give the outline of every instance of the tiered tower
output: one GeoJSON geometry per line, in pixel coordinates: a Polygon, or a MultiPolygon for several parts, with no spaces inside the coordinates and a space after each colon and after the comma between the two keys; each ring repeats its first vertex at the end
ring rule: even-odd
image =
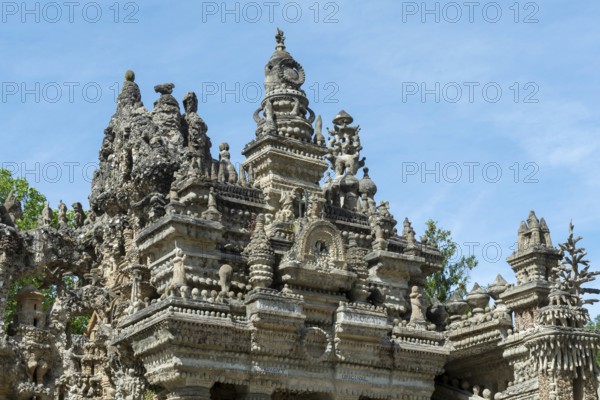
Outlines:
{"type": "Polygon", "coordinates": [[[583,305],[594,300],[583,300],[584,293],[598,293],[597,289],[582,288],[582,284],[592,281],[597,272],[590,272],[588,262],[583,259],[585,251],[574,246],[580,238],[574,239],[571,224],[568,240],[558,249],[552,246],[549,229],[544,219],[539,220],[531,210],[527,222],[523,221],[519,228],[517,250],[507,259],[517,276],[517,284],[504,292],[500,297],[515,314],[514,330],[499,346],[504,349],[503,356],[513,368],[514,378],[503,393],[497,395],[498,399],[537,398],[541,400],[552,400],[565,399],[580,400],[597,398],[597,376],[598,368],[595,358],[600,344],[600,335],[596,332],[586,330],[585,325],[590,319],[583,305]]]}
{"type": "Polygon", "coordinates": [[[317,122],[317,134],[314,135],[315,114],[309,106],[309,101],[301,87],[305,80],[304,68],[286,51],[284,34],[278,28],[276,38],[276,48],[265,68],[265,94],[260,107],[253,116],[257,124],[256,139],[247,144],[241,153],[247,158],[243,164],[243,171],[248,175],[250,180],[268,196],[269,204],[276,206],[283,193],[300,189],[313,193],[321,193],[319,183],[328,167],[323,158],[327,151],[320,129],[320,118],[317,122]]]}

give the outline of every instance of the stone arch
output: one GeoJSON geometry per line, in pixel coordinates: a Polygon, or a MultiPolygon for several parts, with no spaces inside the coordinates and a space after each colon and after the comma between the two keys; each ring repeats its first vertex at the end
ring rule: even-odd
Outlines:
{"type": "Polygon", "coordinates": [[[272,400],[332,400],[332,396],[326,393],[302,392],[294,391],[276,390],[272,396],[272,400]]]}
{"type": "Polygon", "coordinates": [[[325,258],[327,263],[341,269],[344,267],[346,260],[344,246],[341,233],[332,223],[324,220],[317,220],[309,223],[297,237],[297,244],[299,261],[319,265],[321,264],[321,260],[325,258]]]}

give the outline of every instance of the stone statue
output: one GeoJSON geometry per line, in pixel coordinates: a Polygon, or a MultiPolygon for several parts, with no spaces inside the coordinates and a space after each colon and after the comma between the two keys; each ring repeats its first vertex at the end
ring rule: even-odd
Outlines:
{"type": "Polygon", "coordinates": [[[44,208],[42,209],[42,213],[40,219],[40,225],[45,226],[51,226],[53,217],[53,212],[51,208],[50,207],[48,202],[45,202],[44,208]]]}
{"type": "Polygon", "coordinates": [[[76,228],[82,227],[84,225],[85,215],[81,202],[77,202],[72,204],[73,209],[74,213],[74,224],[76,228]]]}
{"type": "Polygon", "coordinates": [[[219,272],[219,284],[221,287],[221,295],[225,295],[229,293],[229,290],[231,282],[231,278],[232,272],[233,270],[231,266],[227,264],[224,264],[220,267],[219,272]]]}
{"type": "Polygon", "coordinates": [[[320,115],[316,118],[315,129],[314,143],[320,145],[324,145],[325,143],[325,138],[322,132],[322,119],[320,115]]]}
{"type": "Polygon", "coordinates": [[[206,176],[210,176],[210,163],[211,159],[210,151],[212,144],[209,137],[206,135],[208,128],[203,119],[197,114],[198,106],[198,100],[195,92],[188,92],[184,97],[183,102],[185,113],[183,120],[184,124],[187,130],[187,145],[193,152],[194,162],[191,164],[198,167],[198,171],[193,172],[197,175],[206,176]]]}
{"type": "Polygon", "coordinates": [[[172,262],[173,268],[173,274],[172,283],[170,291],[170,294],[176,293],[174,289],[180,289],[187,285],[187,278],[186,274],[185,265],[186,256],[178,246],[175,250],[175,256],[172,262]]]}
{"type": "Polygon", "coordinates": [[[413,286],[411,290],[410,296],[411,310],[410,323],[417,325],[427,325],[426,317],[427,301],[421,292],[421,289],[417,286],[413,286]]]}
{"type": "Polygon", "coordinates": [[[235,167],[230,160],[229,143],[221,143],[219,146],[220,153],[219,154],[219,167],[218,178],[220,182],[224,182],[232,184],[236,184],[238,179],[237,171],[236,171],[235,167]]]}
{"type": "Polygon", "coordinates": [[[323,211],[323,201],[315,194],[317,193],[312,193],[309,198],[307,216],[312,219],[317,219],[322,218],[323,211]]]}
{"type": "Polygon", "coordinates": [[[4,204],[4,208],[13,226],[15,225],[17,220],[22,217],[22,213],[21,202],[17,198],[13,191],[11,190],[6,198],[4,204]]]}
{"type": "Polygon", "coordinates": [[[336,116],[333,121],[334,125],[334,131],[328,130],[332,137],[329,142],[329,151],[326,157],[331,163],[334,170],[337,176],[341,176],[348,172],[356,176],[357,171],[365,165],[365,157],[359,160],[361,148],[359,136],[360,127],[356,126],[348,126],[353,120],[351,116],[342,110],[336,116]]]}
{"type": "Polygon", "coordinates": [[[154,88],[155,92],[156,92],[162,95],[171,95],[175,86],[173,83],[165,83],[163,84],[155,85],[154,88]]]}
{"type": "Polygon", "coordinates": [[[274,116],[273,106],[270,100],[266,100],[264,107],[264,124],[262,128],[264,134],[270,134],[276,131],[276,126],[274,116]]]}
{"type": "Polygon", "coordinates": [[[68,227],[67,212],[67,206],[60,199],[58,207],[58,218],[59,228],[61,229],[65,229],[68,227]]]}
{"type": "Polygon", "coordinates": [[[294,199],[295,197],[293,192],[284,193],[281,194],[280,204],[280,208],[275,215],[275,219],[280,222],[291,222],[294,218],[294,199]]]}

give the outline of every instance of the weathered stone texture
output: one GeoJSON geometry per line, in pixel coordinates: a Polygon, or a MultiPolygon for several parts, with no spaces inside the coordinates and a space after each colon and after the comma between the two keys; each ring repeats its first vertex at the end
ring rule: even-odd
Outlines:
{"type": "Polygon", "coordinates": [[[597,399],[595,356],[600,345],[600,334],[583,329],[588,317],[582,295],[590,291],[581,286],[595,277],[572,235],[559,249],[552,246],[549,227],[532,212],[518,230],[518,250],[507,259],[517,276],[513,286],[499,276],[488,286],[475,285],[464,299],[455,292],[445,304],[429,304],[423,290],[427,277],[443,268],[440,250],[418,238],[408,218],[399,232],[387,201],[376,202],[377,188],[361,155],[360,128],[349,113],[340,110],[324,136],[322,118],[313,112],[302,88],[306,72],[286,49],[283,32],[277,30],[276,47],[265,68],[265,96],[254,116],[257,126],[254,137],[241,152],[247,157],[239,171],[233,166],[228,143],[218,145],[218,157],[213,158],[207,124],[198,114],[198,97],[191,91],[183,98],[183,114],[170,82],[154,86],[158,96],[151,111],[145,108],[132,70],[127,72],[116,110],[105,132],[86,216],[80,203],[74,203],[75,223],[69,227],[66,204],[58,204],[58,228],[52,227],[52,209],[46,204],[38,229],[22,233],[14,226],[20,212],[10,197],[0,209],[0,316],[4,315],[8,291],[14,281],[29,274],[41,276],[42,286],[56,288],[56,300],[49,311],[42,308],[43,296],[35,287],[27,286],[17,294],[17,315],[0,344],[0,360],[5,369],[0,376],[0,399],[163,399],[330,400],[597,399]],[[79,316],[91,317],[84,335],[72,335],[69,326],[79,316]]]}

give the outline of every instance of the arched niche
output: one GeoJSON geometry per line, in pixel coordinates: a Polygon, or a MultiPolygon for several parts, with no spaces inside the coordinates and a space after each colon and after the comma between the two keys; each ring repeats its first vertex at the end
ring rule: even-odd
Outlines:
{"type": "Polygon", "coordinates": [[[321,220],[311,221],[296,237],[296,244],[295,242],[297,260],[303,264],[323,268],[329,268],[344,269],[346,262],[344,246],[341,233],[331,222],[321,220]]]}

